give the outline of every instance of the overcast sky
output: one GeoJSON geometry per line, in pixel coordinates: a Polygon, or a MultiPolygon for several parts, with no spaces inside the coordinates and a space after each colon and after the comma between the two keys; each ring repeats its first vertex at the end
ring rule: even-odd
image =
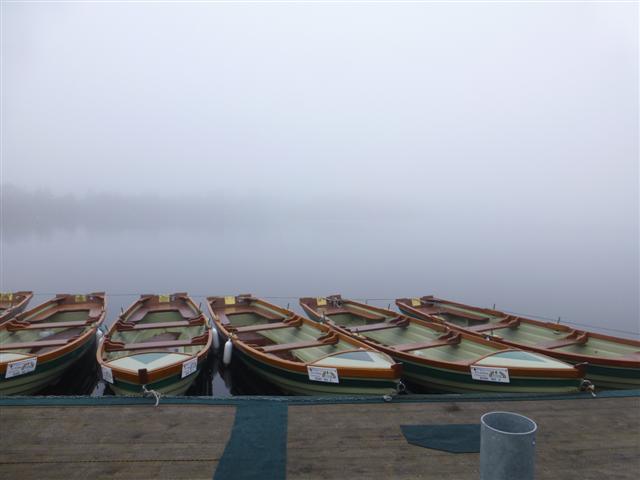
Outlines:
{"type": "Polygon", "coordinates": [[[393,196],[423,202],[447,199],[452,208],[481,197],[501,205],[507,197],[546,206],[575,201],[589,208],[603,205],[628,219],[638,193],[638,4],[454,4],[355,5],[103,4],[6,4],[2,5],[2,182],[29,189],[45,187],[53,192],[188,193],[226,192],[241,196],[259,192],[283,196],[355,193],[372,196],[393,196]]]}

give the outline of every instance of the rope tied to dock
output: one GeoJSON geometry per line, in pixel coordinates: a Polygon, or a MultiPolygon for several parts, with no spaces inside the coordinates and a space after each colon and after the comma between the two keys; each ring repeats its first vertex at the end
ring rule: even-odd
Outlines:
{"type": "Polygon", "coordinates": [[[162,394],[159,392],[153,389],[147,389],[147,385],[142,385],[142,387],[143,393],[145,397],[152,396],[155,398],[155,403],[154,407],[158,407],[162,394]]]}

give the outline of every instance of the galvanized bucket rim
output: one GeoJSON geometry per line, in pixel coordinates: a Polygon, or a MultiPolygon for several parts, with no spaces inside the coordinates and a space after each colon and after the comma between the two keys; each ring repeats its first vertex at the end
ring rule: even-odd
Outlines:
{"type": "Polygon", "coordinates": [[[485,426],[491,430],[505,435],[529,435],[537,431],[538,426],[536,422],[529,418],[523,415],[517,413],[504,411],[494,411],[485,413],[481,417],[481,424],[485,426]],[[532,428],[530,430],[523,432],[510,432],[498,429],[493,427],[486,422],[485,417],[496,414],[505,414],[509,416],[516,416],[521,418],[532,424],[532,428]]]}

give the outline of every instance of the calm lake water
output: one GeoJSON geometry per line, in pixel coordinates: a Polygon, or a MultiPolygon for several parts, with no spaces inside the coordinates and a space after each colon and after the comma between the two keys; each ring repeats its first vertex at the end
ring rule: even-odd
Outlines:
{"type": "MultiPolygon", "coordinates": [[[[1,290],[27,289],[38,293],[31,306],[58,292],[76,293],[107,291],[109,323],[140,294],[186,291],[199,303],[208,295],[251,293],[302,313],[296,298],[337,293],[387,307],[396,297],[432,294],[466,303],[555,319],[611,334],[634,337],[639,333],[637,234],[630,231],[582,228],[541,228],[540,223],[491,221],[477,218],[458,223],[447,217],[411,214],[403,217],[329,218],[314,219],[296,218],[294,222],[264,220],[259,213],[245,215],[236,222],[220,222],[217,214],[177,220],[173,213],[165,219],[160,212],[152,222],[131,220],[125,226],[112,223],[106,226],[95,220],[54,227],[38,217],[3,231],[1,290]]],[[[241,374],[224,372],[212,360],[209,377],[195,389],[204,394],[250,393],[255,378],[243,379],[241,374]]]]}

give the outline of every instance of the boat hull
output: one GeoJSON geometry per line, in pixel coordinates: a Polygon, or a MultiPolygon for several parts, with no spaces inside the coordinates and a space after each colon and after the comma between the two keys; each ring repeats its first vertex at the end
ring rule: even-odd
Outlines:
{"type": "MultiPolygon", "coordinates": [[[[166,396],[179,396],[184,395],[194,382],[200,373],[203,365],[199,364],[197,370],[187,377],[181,379],[180,375],[174,375],[160,379],[146,385],[147,390],[154,390],[159,393],[166,396]]],[[[132,383],[114,376],[114,384],[108,383],[109,388],[117,395],[126,396],[142,396],[144,393],[142,384],[136,383],[132,383]]]]}
{"type": "MultiPolygon", "coordinates": [[[[586,364],[585,374],[585,378],[592,382],[597,389],[636,389],[640,388],[640,369],[636,367],[629,367],[617,366],[608,364],[606,359],[599,360],[593,357],[581,357],[577,355],[565,354],[561,350],[545,349],[536,348],[523,343],[506,341],[495,335],[492,340],[507,346],[518,348],[543,354],[574,365],[582,364],[586,364]]],[[[424,319],[424,317],[407,308],[401,303],[397,303],[399,309],[405,314],[414,318],[420,319],[424,319]]],[[[478,336],[482,336],[482,334],[463,328],[453,323],[445,323],[451,328],[463,332],[478,336]]]]}
{"type": "MultiPolygon", "coordinates": [[[[243,351],[239,348],[235,348],[233,352],[233,362],[238,361],[255,374],[287,393],[298,395],[388,395],[396,393],[398,388],[398,382],[393,380],[366,378],[340,377],[338,384],[313,381],[309,379],[307,373],[281,368],[265,363],[243,351]]],[[[221,334],[222,339],[227,340],[225,336],[221,334]]]]}
{"type": "Polygon", "coordinates": [[[36,369],[33,372],[8,379],[5,378],[5,374],[0,374],[0,395],[27,395],[35,393],[53,384],[81,358],[90,350],[96,347],[96,337],[92,336],[85,342],[79,344],[77,348],[58,357],[37,365],[36,369]]]}
{"type": "Polygon", "coordinates": [[[403,363],[403,377],[409,382],[433,392],[454,393],[565,393],[575,393],[579,391],[582,381],[578,379],[570,378],[520,377],[510,376],[509,383],[503,383],[479,381],[472,378],[470,372],[464,372],[453,370],[437,368],[405,359],[395,358],[403,363]]]}
{"type": "MultiPolygon", "coordinates": [[[[391,356],[396,361],[403,364],[402,377],[406,381],[432,392],[453,393],[477,393],[481,392],[526,393],[575,393],[579,391],[582,383],[582,379],[576,378],[520,377],[511,375],[509,383],[479,381],[472,378],[470,368],[466,370],[441,368],[431,364],[427,361],[415,362],[408,356],[399,356],[395,350],[376,345],[378,349],[391,356]]],[[[304,309],[310,318],[315,321],[320,322],[324,320],[309,309],[304,309]]],[[[346,330],[334,325],[333,328],[347,334],[351,334],[346,330]]]]}

